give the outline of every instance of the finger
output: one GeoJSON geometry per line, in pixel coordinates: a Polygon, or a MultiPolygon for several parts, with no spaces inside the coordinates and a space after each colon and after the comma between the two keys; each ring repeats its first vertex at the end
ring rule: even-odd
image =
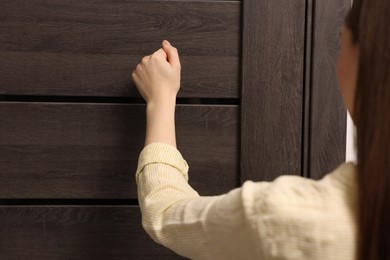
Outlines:
{"type": "Polygon", "coordinates": [[[137,74],[135,70],[133,70],[132,75],[132,80],[135,82],[137,79],[137,74]]]}
{"type": "Polygon", "coordinates": [[[140,72],[139,69],[134,69],[132,73],[132,78],[139,78],[140,74],[139,76],[140,72]]]}
{"type": "Polygon", "coordinates": [[[143,65],[141,64],[143,63],[139,63],[136,67],[135,71],[141,71],[143,65]]]}
{"type": "Polygon", "coordinates": [[[143,63],[145,63],[149,61],[150,57],[151,56],[144,56],[141,61],[143,63]]]}
{"type": "Polygon", "coordinates": [[[153,53],[153,55],[154,55],[162,59],[167,60],[167,55],[163,49],[161,47],[160,49],[153,53]]]}
{"type": "Polygon", "coordinates": [[[169,42],[165,40],[162,45],[163,47],[163,49],[166,53],[168,57],[168,61],[171,65],[171,66],[175,68],[180,69],[181,66],[178,52],[177,48],[173,47],[169,42]]]}

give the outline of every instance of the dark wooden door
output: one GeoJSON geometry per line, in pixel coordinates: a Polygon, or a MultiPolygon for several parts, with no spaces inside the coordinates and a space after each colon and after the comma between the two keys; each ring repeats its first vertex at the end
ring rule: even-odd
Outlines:
{"type": "Polygon", "coordinates": [[[336,67],[340,43],[340,33],[345,15],[350,6],[350,0],[311,1],[268,1],[244,0],[242,84],[241,109],[241,180],[272,180],[279,175],[292,174],[318,179],[335,168],[345,160],[346,128],[346,111],[338,87],[336,75],[336,67]]]}
{"type": "Polygon", "coordinates": [[[282,174],[290,174],[319,177],[343,160],[345,141],[345,114],[337,89],[334,72],[338,46],[337,37],[343,16],[348,6],[347,0],[324,1],[316,3],[311,0],[175,1],[49,0],[3,0],[0,6],[0,259],[176,259],[181,257],[153,242],[142,229],[134,176],[139,153],[143,148],[145,128],[145,105],[131,78],[131,72],[142,58],[158,49],[163,39],[169,39],[179,50],[182,67],[182,82],[177,101],[176,119],[178,148],[190,166],[190,184],[203,195],[218,195],[239,186],[246,180],[271,180],[282,174]]]}

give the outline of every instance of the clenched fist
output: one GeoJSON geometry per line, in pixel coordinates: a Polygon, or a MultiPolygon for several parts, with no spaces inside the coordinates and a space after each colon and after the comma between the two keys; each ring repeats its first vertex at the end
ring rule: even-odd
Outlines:
{"type": "Polygon", "coordinates": [[[135,83],[137,88],[147,104],[157,104],[166,102],[175,101],[178,92],[180,88],[180,82],[181,66],[177,49],[170,45],[169,41],[163,41],[161,48],[150,55],[143,57],[141,62],[137,66],[132,74],[132,78],[135,83]]]}

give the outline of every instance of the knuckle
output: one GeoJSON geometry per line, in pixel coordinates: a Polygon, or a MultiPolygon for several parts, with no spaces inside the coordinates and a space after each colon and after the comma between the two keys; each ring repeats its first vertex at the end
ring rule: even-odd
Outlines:
{"type": "Polygon", "coordinates": [[[144,63],[148,60],[148,56],[144,56],[142,59],[143,64],[144,63]]]}

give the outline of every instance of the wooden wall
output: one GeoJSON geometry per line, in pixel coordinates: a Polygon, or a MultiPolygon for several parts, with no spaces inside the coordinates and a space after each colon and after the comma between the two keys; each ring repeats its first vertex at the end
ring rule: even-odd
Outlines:
{"type": "Polygon", "coordinates": [[[333,70],[339,42],[332,39],[337,36],[342,17],[348,7],[347,0],[334,0],[318,3],[313,0],[214,0],[210,1],[60,0],[2,0],[0,6],[0,259],[181,259],[177,255],[153,242],[142,229],[134,176],[139,154],[143,147],[145,134],[145,104],[131,79],[131,72],[143,57],[160,48],[163,39],[167,39],[178,48],[182,66],[182,82],[177,101],[176,120],[178,148],[190,166],[190,184],[202,195],[219,195],[239,186],[246,180],[271,180],[283,174],[319,177],[343,160],[345,143],[345,116],[333,70]]]}

